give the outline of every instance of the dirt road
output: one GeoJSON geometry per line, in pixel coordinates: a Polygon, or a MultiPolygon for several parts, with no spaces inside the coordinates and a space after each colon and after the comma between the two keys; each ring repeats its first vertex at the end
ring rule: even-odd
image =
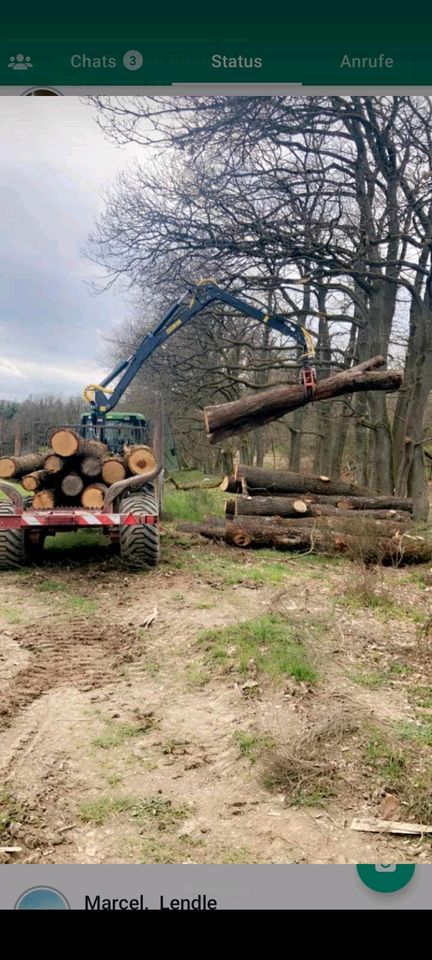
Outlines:
{"type": "Polygon", "coordinates": [[[20,846],[20,854],[0,854],[1,862],[94,863],[387,862],[430,859],[430,840],[357,833],[349,829],[353,816],[374,815],[431,822],[432,677],[427,620],[432,588],[427,567],[367,571],[349,561],[248,552],[182,538],[171,531],[164,538],[162,566],[147,573],[130,573],[102,547],[98,551],[87,541],[79,552],[52,551],[43,567],[2,575],[0,609],[0,846],[20,846]],[[143,626],[149,613],[156,617],[149,627],[143,626]]]}

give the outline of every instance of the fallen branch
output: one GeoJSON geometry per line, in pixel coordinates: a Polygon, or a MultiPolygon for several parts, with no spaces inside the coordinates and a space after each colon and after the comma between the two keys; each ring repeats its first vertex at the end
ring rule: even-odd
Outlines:
{"type": "Polygon", "coordinates": [[[427,835],[432,834],[432,826],[428,825],[398,821],[390,821],[371,817],[362,819],[354,819],[351,824],[351,829],[355,831],[377,833],[387,833],[403,835],[427,835]]]}

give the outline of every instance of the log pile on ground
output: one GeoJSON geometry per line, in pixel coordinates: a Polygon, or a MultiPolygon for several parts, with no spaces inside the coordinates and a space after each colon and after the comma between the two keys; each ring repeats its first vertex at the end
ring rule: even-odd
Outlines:
{"type": "Polygon", "coordinates": [[[51,438],[51,450],[27,454],[21,457],[0,457],[0,478],[19,482],[25,490],[33,494],[32,508],[40,510],[58,507],[81,506],[89,510],[102,508],[108,488],[117,482],[130,477],[150,475],[156,466],[155,454],[151,448],[143,445],[125,446],[121,454],[113,454],[103,442],[82,438],[73,428],[62,427],[53,431],[51,438]]]}
{"type": "Polygon", "coordinates": [[[211,539],[222,540],[231,545],[239,547],[271,547],[279,549],[315,552],[340,553],[369,562],[426,562],[432,558],[432,541],[412,522],[412,500],[380,495],[347,481],[331,479],[325,476],[313,476],[239,465],[233,476],[224,478],[220,486],[223,491],[238,494],[225,502],[225,522],[216,518],[208,518],[202,523],[182,523],[179,528],[184,532],[197,533],[211,539]]]}

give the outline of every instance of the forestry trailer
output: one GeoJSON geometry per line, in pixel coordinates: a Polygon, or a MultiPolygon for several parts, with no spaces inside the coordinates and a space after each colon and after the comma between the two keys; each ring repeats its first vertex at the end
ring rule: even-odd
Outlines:
{"type": "Polygon", "coordinates": [[[0,499],[0,569],[16,568],[40,556],[46,536],[88,528],[102,530],[119,546],[122,558],[134,567],[154,566],[158,563],[160,554],[159,522],[162,508],[164,460],[164,423],[161,410],[152,425],[140,414],[112,413],[147,359],[174,334],[201,312],[214,303],[221,303],[250,318],[264,323],[281,334],[294,339],[301,349],[301,382],[308,397],[313,396],[317,383],[313,364],[314,350],[311,335],[305,328],[280,315],[269,314],[216,285],[213,281],[200,281],[169,309],[155,329],[145,336],[135,352],[116,366],[100,384],[89,385],[84,391],[84,397],[90,406],[75,429],[83,441],[96,441],[106,444],[113,454],[119,453],[125,443],[151,443],[156,461],[154,469],[144,476],[133,476],[112,484],[107,489],[101,509],[91,510],[73,506],[35,509],[30,498],[24,498],[14,484],[0,481],[0,491],[7,499],[0,499]]]}

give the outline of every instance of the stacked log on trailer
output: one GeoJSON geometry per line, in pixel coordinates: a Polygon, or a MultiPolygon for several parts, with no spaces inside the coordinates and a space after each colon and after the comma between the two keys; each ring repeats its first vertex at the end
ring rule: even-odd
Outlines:
{"type": "Polygon", "coordinates": [[[412,522],[412,500],[380,495],[347,481],[331,479],[325,476],[311,476],[279,470],[272,470],[240,465],[233,476],[223,478],[221,490],[236,495],[225,502],[225,521],[209,517],[204,523],[180,524],[183,531],[192,532],[239,547],[271,547],[279,549],[316,552],[343,553],[370,561],[394,562],[409,561],[426,561],[432,558],[432,542],[412,522]]]}
{"type": "Polygon", "coordinates": [[[99,441],[84,439],[72,428],[62,427],[53,431],[51,438],[51,450],[33,453],[20,457],[0,457],[0,478],[19,482],[26,491],[33,494],[32,508],[40,510],[58,507],[81,506],[87,509],[102,509],[108,488],[118,481],[138,475],[148,476],[156,465],[156,458],[152,449],[146,445],[124,446],[121,454],[111,454],[107,445],[99,441]]]}

